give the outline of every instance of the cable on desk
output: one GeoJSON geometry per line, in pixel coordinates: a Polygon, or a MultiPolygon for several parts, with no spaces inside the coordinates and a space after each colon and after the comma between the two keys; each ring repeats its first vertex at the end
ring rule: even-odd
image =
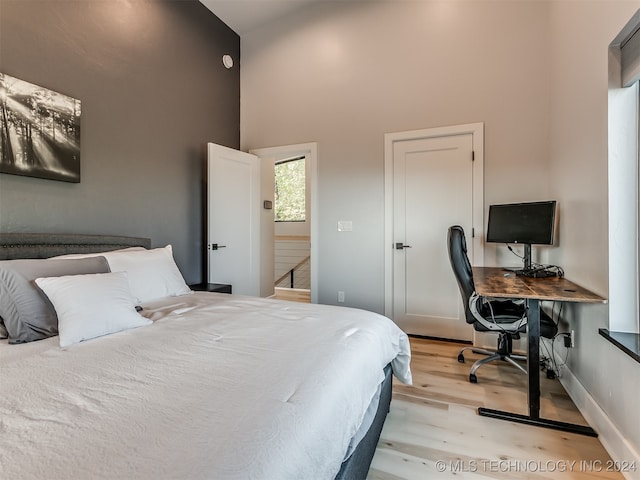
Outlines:
{"type": "MultiPolygon", "coordinates": [[[[535,272],[548,272],[558,277],[562,278],[565,274],[563,268],[557,265],[549,264],[542,264],[535,262],[531,262],[531,270],[533,273],[529,276],[535,277],[535,272]]],[[[510,244],[505,244],[510,252],[520,259],[524,260],[524,256],[519,254],[512,248],[510,244]]]]}

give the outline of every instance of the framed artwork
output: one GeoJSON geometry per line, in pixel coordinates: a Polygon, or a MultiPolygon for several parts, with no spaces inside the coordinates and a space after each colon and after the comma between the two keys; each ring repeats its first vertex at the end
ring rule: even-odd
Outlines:
{"type": "Polygon", "coordinates": [[[71,182],[80,182],[80,139],[81,101],[34,84],[0,73],[0,173],[4,173],[71,182]]]}

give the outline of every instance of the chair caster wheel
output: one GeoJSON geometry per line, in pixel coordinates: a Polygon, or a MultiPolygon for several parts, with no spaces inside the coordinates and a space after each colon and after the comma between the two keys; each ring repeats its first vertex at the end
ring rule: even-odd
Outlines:
{"type": "Polygon", "coordinates": [[[462,353],[460,353],[457,358],[458,362],[461,363],[465,363],[465,361],[464,357],[462,353]]]}
{"type": "Polygon", "coordinates": [[[475,374],[471,374],[470,373],[469,378],[470,383],[477,383],[477,378],[475,374]]]}

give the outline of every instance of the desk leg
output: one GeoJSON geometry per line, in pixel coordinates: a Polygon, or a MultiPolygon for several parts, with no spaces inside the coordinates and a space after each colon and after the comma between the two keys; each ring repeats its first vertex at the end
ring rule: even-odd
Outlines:
{"type": "Polygon", "coordinates": [[[528,350],[527,361],[528,383],[528,405],[529,415],[524,415],[485,408],[478,408],[478,414],[484,416],[563,431],[590,436],[597,437],[597,433],[590,427],[540,418],[540,362],[539,355],[540,333],[540,300],[530,298],[527,302],[527,315],[528,319],[527,330],[528,350]]]}
{"type": "Polygon", "coordinates": [[[540,419],[540,360],[539,356],[540,340],[540,303],[538,299],[529,299],[527,302],[527,332],[528,350],[527,361],[528,383],[528,395],[529,417],[532,421],[540,419]]]}

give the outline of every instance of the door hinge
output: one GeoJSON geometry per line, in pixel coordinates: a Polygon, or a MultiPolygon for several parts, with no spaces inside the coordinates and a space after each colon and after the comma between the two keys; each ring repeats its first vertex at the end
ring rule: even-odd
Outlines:
{"type": "Polygon", "coordinates": [[[475,228],[472,227],[471,235],[473,239],[474,237],[475,239],[475,228]]]}
{"type": "Polygon", "coordinates": [[[472,161],[475,161],[475,151],[472,151],[472,161]]]}

